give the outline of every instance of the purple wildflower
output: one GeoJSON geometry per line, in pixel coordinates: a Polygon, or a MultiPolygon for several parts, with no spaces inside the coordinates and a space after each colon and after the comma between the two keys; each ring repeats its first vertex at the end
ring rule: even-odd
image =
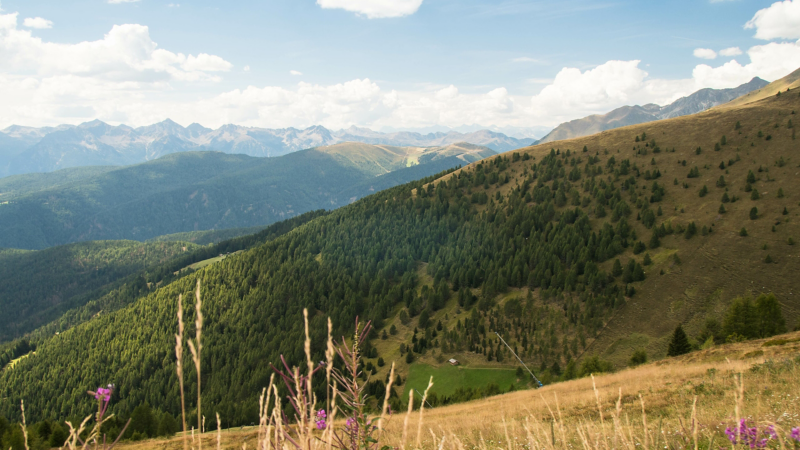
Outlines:
{"type": "Polygon", "coordinates": [[[319,410],[316,415],[316,421],[315,421],[317,429],[320,430],[325,429],[327,426],[326,420],[327,416],[325,410],[319,410]]]}
{"type": "Polygon", "coordinates": [[[98,388],[94,395],[96,400],[108,401],[110,398],[112,390],[108,388],[104,388],[100,387],[102,388],[98,388]]]}
{"type": "Polygon", "coordinates": [[[758,426],[750,427],[748,426],[745,419],[741,419],[739,426],[734,428],[727,427],[725,433],[729,440],[734,445],[741,444],[752,449],[761,449],[766,448],[771,440],[777,438],[777,434],[773,426],[769,426],[759,432],[758,426]]]}
{"type": "Polygon", "coordinates": [[[358,429],[358,424],[357,420],[353,417],[349,417],[346,421],[346,427],[354,431],[358,429]]]}
{"type": "Polygon", "coordinates": [[[800,427],[797,427],[793,428],[789,436],[790,439],[795,440],[795,441],[800,443],[800,427]]]}

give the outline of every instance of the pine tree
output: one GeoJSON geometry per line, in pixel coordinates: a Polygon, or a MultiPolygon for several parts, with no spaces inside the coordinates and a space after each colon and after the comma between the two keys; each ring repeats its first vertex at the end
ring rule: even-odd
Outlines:
{"type": "Polygon", "coordinates": [[[780,305],[774,294],[762,294],[756,299],[755,306],[757,321],[758,334],[761,338],[773,336],[779,334],[785,333],[787,329],[784,317],[783,317],[780,305]]]}
{"type": "Polygon", "coordinates": [[[652,264],[652,260],[649,254],[650,253],[646,253],[643,259],[643,264],[646,266],[648,266],[652,264]]]}
{"type": "Polygon", "coordinates": [[[721,204],[718,211],[719,214],[723,214],[726,213],[726,208],[725,210],[724,204],[721,204]]]}
{"type": "Polygon", "coordinates": [[[751,220],[756,220],[758,217],[758,209],[757,207],[753,207],[750,211],[749,216],[751,220]]]}
{"type": "Polygon", "coordinates": [[[734,299],[725,316],[723,322],[723,333],[727,338],[731,336],[741,336],[748,340],[758,336],[757,321],[752,299],[748,297],[734,299]]]}
{"type": "Polygon", "coordinates": [[[659,235],[658,230],[654,230],[650,240],[649,243],[649,248],[654,249],[659,247],[660,245],[659,235]]]}
{"type": "Polygon", "coordinates": [[[672,357],[682,355],[688,353],[692,350],[691,344],[689,342],[688,338],[681,325],[679,324],[676,328],[674,332],[668,348],[668,356],[672,357]]]}
{"type": "Polygon", "coordinates": [[[612,269],[612,276],[617,277],[621,275],[623,271],[620,260],[619,259],[615,259],[612,269]]]}

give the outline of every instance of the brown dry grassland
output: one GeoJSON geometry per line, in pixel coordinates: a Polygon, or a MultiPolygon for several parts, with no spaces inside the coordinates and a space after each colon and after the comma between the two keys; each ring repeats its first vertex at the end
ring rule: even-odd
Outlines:
{"type": "MultiPolygon", "coordinates": [[[[701,447],[707,448],[712,434],[719,447],[729,447],[723,433],[725,427],[736,423],[737,381],[741,373],[744,384],[744,395],[739,416],[763,423],[773,423],[786,428],[800,425],[800,362],[789,365],[782,363],[800,356],[800,331],[767,339],[725,345],[597,377],[593,380],[589,378],[554,384],[537,390],[519,391],[482,400],[422,411],[422,448],[438,448],[444,436],[444,448],[517,449],[541,448],[570,449],[583,447],[581,433],[586,434],[592,448],[653,448],[658,442],[660,448],[693,448],[692,406],[696,398],[697,437],[701,447]],[[620,400],[619,424],[615,426],[616,402],[620,400]],[[648,445],[645,446],[643,416],[647,422],[648,445]],[[598,411],[598,398],[603,414],[602,420],[598,411]],[[780,344],[763,346],[768,342],[780,344]]],[[[222,449],[255,448],[257,429],[246,427],[224,430],[220,433],[222,449]]],[[[161,449],[181,450],[182,439],[176,437],[168,440],[153,440],[122,444],[116,448],[127,450],[161,449]]],[[[401,447],[405,413],[398,413],[389,421],[381,440],[383,444],[401,447]]],[[[415,447],[420,411],[414,411],[409,418],[407,448],[415,447]]],[[[207,432],[203,437],[204,448],[216,448],[217,432],[207,432]]]]}

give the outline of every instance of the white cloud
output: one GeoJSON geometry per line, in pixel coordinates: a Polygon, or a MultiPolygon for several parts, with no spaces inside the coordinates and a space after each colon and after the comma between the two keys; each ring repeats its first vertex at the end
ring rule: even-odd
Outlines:
{"type": "Polygon", "coordinates": [[[302,72],[295,70],[290,70],[289,73],[294,76],[301,76],[303,75],[302,72]]]}
{"type": "Polygon", "coordinates": [[[172,8],[179,8],[180,6],[180,4],[174,3],[170,3],[166,6],[172,8]]]}
{"type": "Polygon", "coordinates": [[[23,24],[25,27],[37,29],[47,29],[52,28],[53,22],[40,17],[36,17],[34,18],[24,18],[23,24]]]}
{"type": "Polygon", "coordinates": [[[752,62],[742,66],[738,61],[734,60],[728,62],[719,67],[713,68],[705,64],[697,66],[693,71],[693,77],[700,86],[716,88],[727,87],[746,82],[757,76],[772,81],[788,74],[800,67],[800,41],[796,42],[775,43],[752,47],[746,52],[752,62]]]}
{"type": "Polygon", "coordinates": [[[229,71],[233,65],[218,56],[201,53],[197,57],[190,55],[183,61],[181,63],[181,68],[189,72],[200,71],[204,72],[221,71],[229,71]]]}
{"type": "Polygon", "coordinates": [[[704,48],[698,48],[694,50],[693,55],[698,58],[707,59],[714,59],[717,57],[717,53],[713,50],[704,48]]]}
{"type": "Polygon", "coordinates": [[[421,5],[424,0],[317,0],[317,4],[324,9],[341,9],[363,15],[370,19],[379,18],[389,18],[407,16],[415,13],[421,5]]]}
{"type": "Polygon", "coordinates": [[[721,50],[719,53],[722,56],[730,57],[731,56],[737,56],[743,54],[742,50],[738,47],[732,47],[721,50]]]}
{"type": "Polygon", "coordinates": [[[250,67],[249,65],[245,65],[243,68],[243,69],[245,72],[249,72],[250,71],[250,67]]]}
{"type": "Polygon", "coordinates": [[[38,126],[81,122],[93,118],[136,126],[171,118],[181,123],[198,122],[213,128],[228,123],[265,127],[303,127],[318,124],[334,129],[352,126],[415,128],[437,125],[456,127],[466,124],[502,127],[529,127],[533,124],[551,126],[591,114],[604,113],[623,105],[652,103],[665,104],[704,87],[721,88],[733,87],[759,76],[771,82],[800,67],[800,42],[775,42],[752,47],[740,58],[735,47],[719,51],[719,55],[738,58],[715,67],[710,63],[697,65],[691,75],[675,80],[652,78],[638,60],[606,62],[588,70],[564,67],[552,78],[528,78],[528,86],[543,88],[537,95],[517,95],[501,86],[477,89],[469,86],[431,85],[404,91],[386,89],[371,79],[358,79],[327,85],[300,83],[290,86],[254,86],[222,92],[207,89],[200,97],[190,83],[219,81],[219,74],[234,67],[221,57],[208,54],[186,55],[159,48],[144,25],[117,25],[100,39],[72,44],[47,42],[18,27],[17,14],[0,14],[0,121],[0,129],[13,123],[38,126]]]}
{"type": "Polygon", "coordinates": [[[30,32],[17,28],[17,14],[0,15],[0,72],[34,74],[41,76],[55,76],[72,75],[94,77],[111,81],[152,82],[166,82],[171,80],[194,81],[215,81],[219,78],[206,72],[228,71],[232,65],[220,57],[202,53],[197,56],[171,52],[160,48],[150,37],[148,27],[136,24],[116,25],[101,40],[80,42],[76,44],[66,44],[47,42],[32,36],[30,32]]]}
{"type": "Polygon", "coordinates": [[[756,29],[755,37],[763,40],[782,39],[796,39],[800,38],[800,1],[786,0],[776,2],[766,8],[759,10],[750,21],[745,24],[745,29],[756,29]]]}
{"type": "Polygon", "coordinates": [[[140,1],[141,0],[108,0],[108,3],[111,4],[132,3],[140,1]]]}

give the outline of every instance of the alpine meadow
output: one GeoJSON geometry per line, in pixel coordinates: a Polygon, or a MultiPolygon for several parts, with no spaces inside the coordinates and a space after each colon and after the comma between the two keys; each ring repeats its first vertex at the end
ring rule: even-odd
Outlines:
{"type": "Polygon", "coordinates": [[[628,450],[799,449],[800,445],[800,147],[795,132],[800,109],[800,0],[784,0],[754,8],[753,2],[694,2],[690,18],[665,5],[602,5],[596,2],[468,1],[456,7],[436,0],[276,2],[269,4],[217,5],[94,0],[96,10],[50,4],[53,21],[37,16],[48,10],[9,0],[0,11],[0,77],[8,103],[0,111],[0,258],[0,450],[70,449],[447,450],[628,450]],[[533,41],[565,27],[567,17],[598,41],[577,45],[569,38],[547,38],[554,48],[513,42],[513,35],[533,41]],[[65,30],[77,12],[116,25],[101,40],[91,41],[95,29],[65,30]],[[647,14],[661,16],[668,36],[656,40],[634,20],[647,14]],[[647,62],[608,60],[601,56],[652,51],[647,62]],[[354,66],[373,78],[330,85],[354,66]],[[704,63],[687,67],[683,53],[688,42],[705,42],[690,55],[704,63]],[[214,45],[185,22],[191,19],[220,39],[214,45]],[[282,75],[251,58],[256,54],[285,69],[282,75]],[[623,31],[611,35],[594,26],[598,20],[623,31]],[[434,27],[452,15],[464,26],[434,27]],[[284,50],[267,46],[281,32],[284,50]],[[150,20],[151,27],[119,23],[150,20]],[[543,30],[527,29],[535,16],[543,30]],[[500,48],[514,51],[493,61],[500,48]],[[676,78],[689,67],[692,78],[676,78]]]}

